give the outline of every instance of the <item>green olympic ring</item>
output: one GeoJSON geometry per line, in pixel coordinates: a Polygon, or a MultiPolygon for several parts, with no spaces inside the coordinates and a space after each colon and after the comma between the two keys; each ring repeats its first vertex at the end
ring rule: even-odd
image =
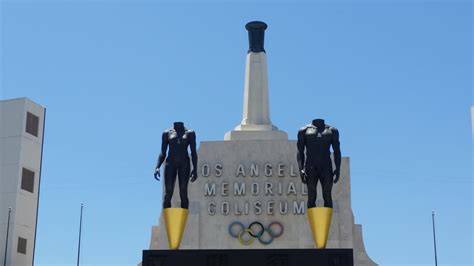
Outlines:
{"type": "Polygon", "coordinates": [[[229,225],[228,230],[230,236],[237,239],[241,245],[251,245],[254,241],[256,237],[262,245],[268,245],[272,243],[274,239],[279,237],[283,234],[284,230],[283,225],[279,222],[275,221],[271,223],[265,228],[262,223],[256,221],[251,223],[248,227],[245,227],[244,224],[238,221],[234,221],[229,225]],[[254,228],[257,224],[261,229],[255,233],[254,228]],[[247,234],[251,237],[246,240],[242,237],[247,234]],[[240,227],[236,233],[235,229],[236,226],[240,227]],[[276,231],[273,230],[278,227],[280,228],[276,231]]]}

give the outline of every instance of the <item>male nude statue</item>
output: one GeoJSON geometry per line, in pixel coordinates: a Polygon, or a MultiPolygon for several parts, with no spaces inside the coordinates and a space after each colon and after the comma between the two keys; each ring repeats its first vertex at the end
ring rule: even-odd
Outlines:
{"type": "Polygon", "coordinates": [[[154,175],[155,179],[159,181],[161,165],[165,162],[164,176],[165,186],[165,194],[163,204],[163,208],[171,208],[171,200],[173,193],[176,180],[176,176],[178,176],[180,196],[181,200],[181,208],[188,209],[189,205],[187,190],[189,179],[193,182],[197,179],[197,166],[196,137],[195,131],[185,128],[183,122],[174,122],[174,127],[163,132],[162,137],[161,153],[160,153],[154,175]],[[191,155],[191,159],[193,167],[192,172],[190,169],[190,161],[188,151],[188,146],[190,147],[191,155]],[[168,157],[166,156],[167,148],[169,147],[168,157]]]}
{"type": "Polygon", "coordinates": [[[307,184],[308,192],[308,197],[307,208],[316,207],[317,191],[317,182],[321,182],[324,203],[324,207],[332,208],[333,206],[331,193],[333,184],[338,182],[340,175],[341,155],[339,137],[339,133],[337,129],[325,124],[324,119],[314,119],[312,123],[301,128],[298,133],[297,146],[298,150],[297,159],[300,171],[300,175],[303,183],[307,184]],[[332,146],[334,153],[335,170],[332,166],[330,146],[332,146]]]}

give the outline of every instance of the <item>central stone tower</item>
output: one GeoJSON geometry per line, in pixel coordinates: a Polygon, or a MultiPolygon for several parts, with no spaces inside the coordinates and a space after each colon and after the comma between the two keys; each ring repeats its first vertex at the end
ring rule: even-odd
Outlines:
{"type": "Polygon", "coordinates": [[[224,140],[244,140],[267,139],[288,139],[287,133],[279,131],[277,127],[272,124],[270,117],[268,87],[268,74],[266,53],[264,47],[264,36],[267,25],[262,22],[255,21],[247,24],[246,27],[249,37],[249,49],[246,58],[243,113],[242,122],[233,130],[225,134],[224,140]]]}

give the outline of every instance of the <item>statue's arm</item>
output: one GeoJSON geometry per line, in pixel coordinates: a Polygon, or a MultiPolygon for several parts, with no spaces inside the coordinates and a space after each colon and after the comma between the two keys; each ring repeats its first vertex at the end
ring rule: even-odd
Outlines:
{"type": "Polygon", "coordinates": [[[299,168],[300,171],[304,170],[305,158],[305,134],[306,128],[305,128],[298,130],[297,143],[297,160],[299,168]]]}
{"type": "Polygon", "coordinates": [[[339,177],[341,162],[341,154],[339,137],[339,133],[337,129],[333,129],[332,147],[334,156],[335,167],[336,167],[335,171],[337,178],[339,177]]]}
{"type": "Polygon", "coordinates": [[[160,168],[164,161],[166,157],[166,154],[169,142],[168,137],[168,132],[164,131],[162,135],[162,141],[160,154],[159,154],[157,162],[156,169],[160,169],[160,168]]]}
{"type": "Polygon", "coordinates": [[[193,168],[192,172],[197,179],[197,168],[198,158],[196,148],[196,135],[194,131],[191,131],[189,135],[190,142],[191,157],[193,168]]]}

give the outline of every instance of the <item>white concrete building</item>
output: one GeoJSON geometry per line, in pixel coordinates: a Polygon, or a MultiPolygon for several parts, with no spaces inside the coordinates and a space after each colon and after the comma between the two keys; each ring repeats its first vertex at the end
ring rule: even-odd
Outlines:
{"type": "Polygon", "coordinates": [[[26,98],[6,100],[0,101],[0,262],[2,266],[6,260],[6,265],[13,266],[29,266],[33,265],[35,245],[41,168],[45,111],[45,108],[26,98]],[[11,207],[10,224],[7,223],[8,219],[9,207],[11,207]],[[8,243],[7,240],[7,227],[9,227],[8,234],[8,243]]]}

